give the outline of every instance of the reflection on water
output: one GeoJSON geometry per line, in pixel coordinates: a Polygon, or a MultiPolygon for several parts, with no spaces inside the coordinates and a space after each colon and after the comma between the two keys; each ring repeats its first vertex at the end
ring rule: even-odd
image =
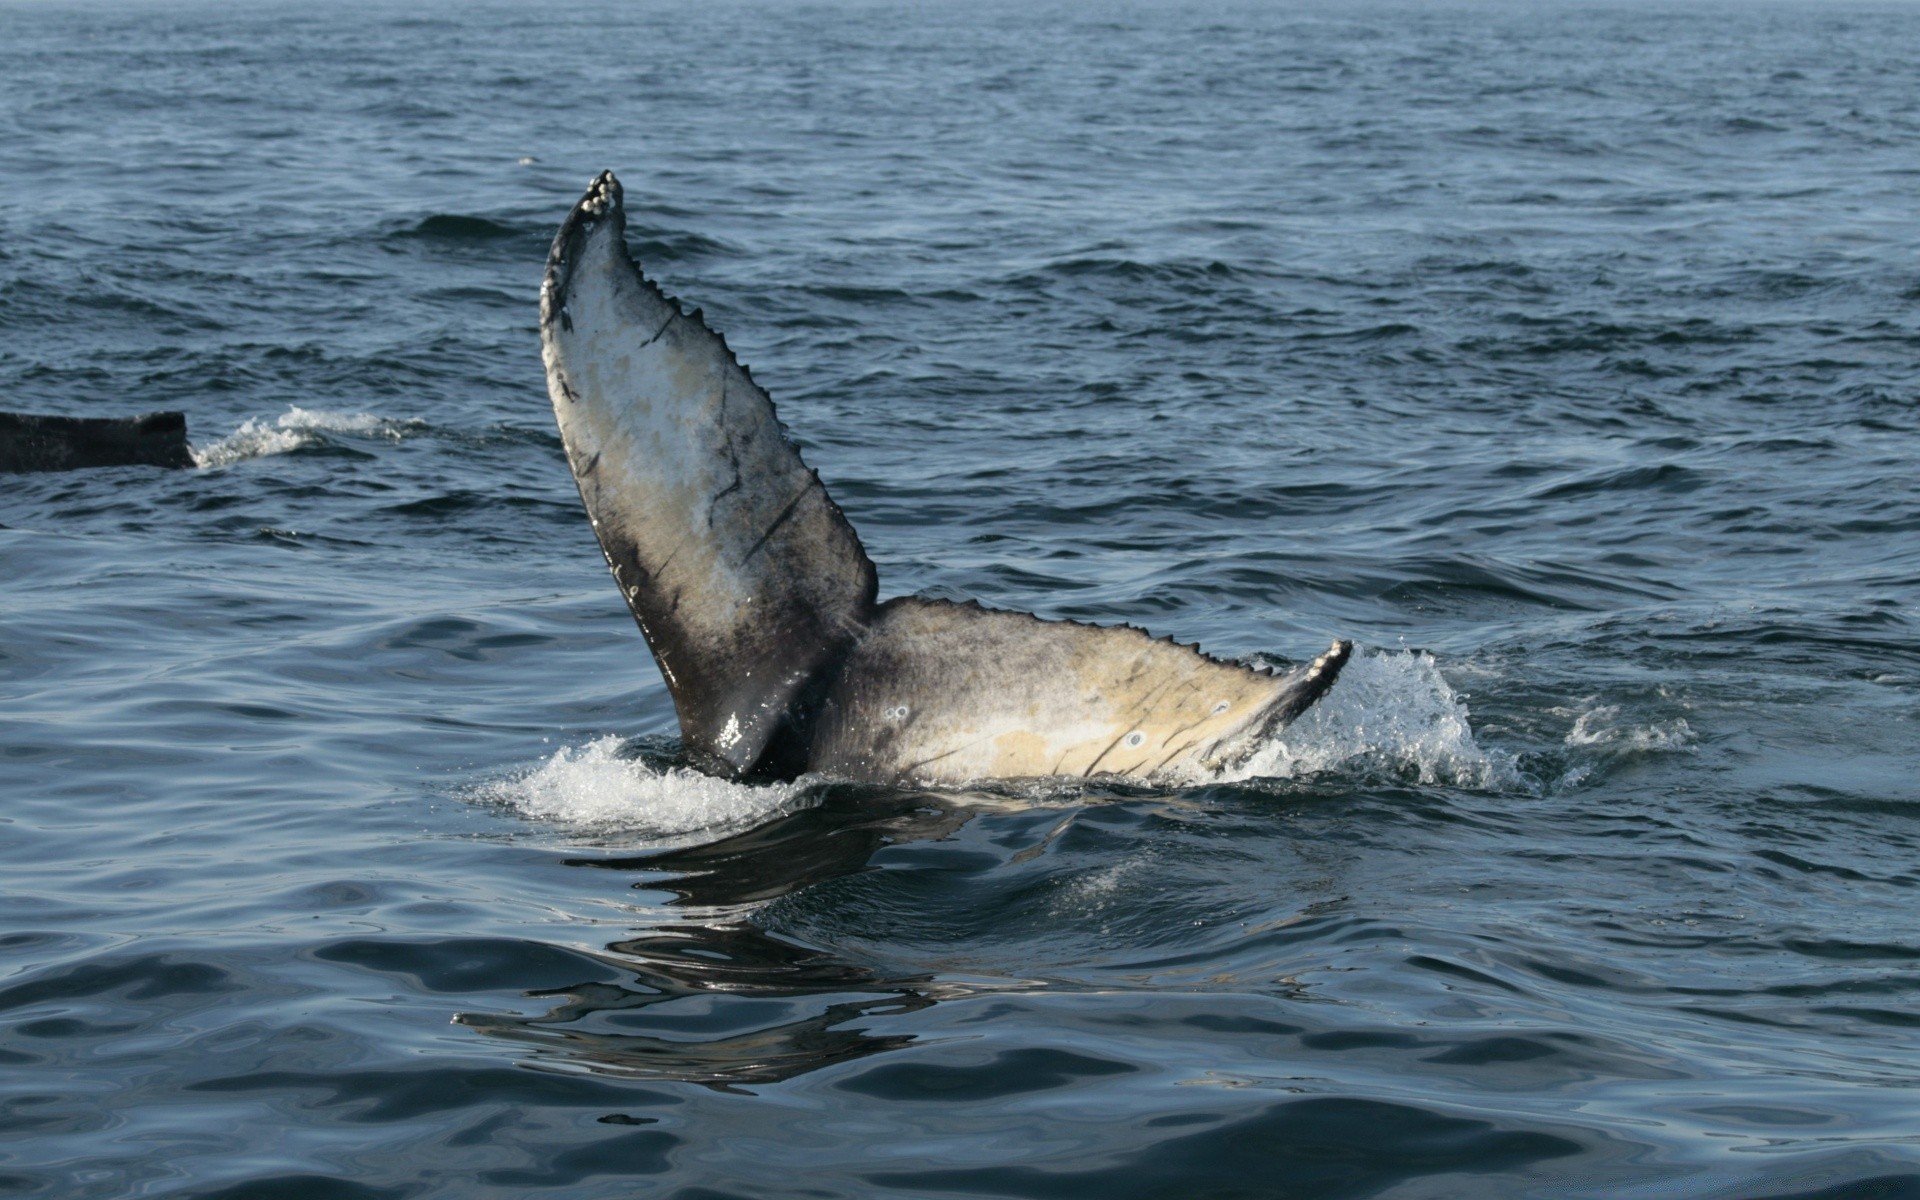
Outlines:
{"type": "Polygon", "coordinates": [[[931,792],[906,792],[835,783],[822,788],[815,805],[734,836],[701,845],[631,857],[574,858],[567,865],[627,871],[664,872],[671,876],[634,885],[672,892],[682,907],[718,908],[762,903],[823,881],[858,872],[883,845],[943,838],[965,824],[977,810],[957,805],[951,797],[931,792]]]}
{"type": "Polygon", "coordinates": [[[561,1000],[550,1012],[533,1017],[463,1012],[455,1023],[534,1046],[540,1063],[628,1077],[694,1082],[721,1090],[778,1082],[828,1066],[907,1045],[912,1035],[869,1033],[855,1021],[919,1011],[945,999],[982,990],[921,975],[896,977],[769,933],[738,910],[862,870],[881,846],[946,836],[974,815],[945,797],[833,785],[817,806],[711,844],[634,857],[570,859],[568,865],[646,872],[634,887],[671,892],[677,907],[719,910],[720,919],[655,926],[608,945],[604,962],[632,976],[628,981],[591,982],[527,993],[561,1000]]]}
{"type": "Polygon", "coordinates": [[[737,990],[718,979],[704,978],[692,964],[707,947],[719,943],[770,951],[770,959],[754,961],[748,972],[777,975],[767,962],[802,951],[750,928],[678,929],[685,937],[680,959],[664,970],[656,959],[632,960],[636,984],[589,984],[529,994],[564,998],[546,1015],[530,1018],[468,1013],[455,1017],[458,1024],[539,1047],[539,1058],[598,1073],[698,1083],[722,1090],[781,1081],[827,1066],[907,1045],[912,1036],[873,1034],[846,1025],[861,1018],[916,1011],[936,1003],[931,988],[902,981],[884,981],[847,964],[808,964],[786,983],[749,984],[737,990]],[[631,1030],[635,1012],[676,1001],[683,1002],[676,1013],[647,1013],[647,1028],[675,1030],[679,1037],[631,1030]],[[815,1013],[809,1000],[851,991],[880,992],[885,995],[830,1003],[815,1013]],[[822,975],[849,977],[846,986],[804,982],[813,968],[825,965],[822,975]],[[716,991],[730,995],[722,1005],[700,1002],[716,991]]]}

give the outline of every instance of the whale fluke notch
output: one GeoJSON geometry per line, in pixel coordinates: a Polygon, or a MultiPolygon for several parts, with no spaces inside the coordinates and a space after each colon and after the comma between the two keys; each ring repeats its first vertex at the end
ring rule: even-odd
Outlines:
{"type": "Polygon", "coordinates": [[[186,439],[186,417],[178,411],[168,411],[121,418],[52,416],[0,412],[0,473],[46,472],[130,465],[188,468],[196,465],[186,439]]]}
{"type": "Polygon", "coordinates": [[[1352,644],[1340,640],[1311,664],[1282,676],[1220,660],[1130,626],[1096,626],[913,596],[877,603],[877,575],[856,534],[784,432],[770,400],[716,332],[647,279],[625,249],[623,191],[611,172],[602,172],[570,211],[553,244],[541,290],[541,336],[549,390],[569,462],[603,552],[672,693],[687,754],[701,768],[733,778],[823,772],[860,780],[940,783],[1045,775],[1193,778],[1240,762],[1325,693],[1349,658],[1352,644]]]}

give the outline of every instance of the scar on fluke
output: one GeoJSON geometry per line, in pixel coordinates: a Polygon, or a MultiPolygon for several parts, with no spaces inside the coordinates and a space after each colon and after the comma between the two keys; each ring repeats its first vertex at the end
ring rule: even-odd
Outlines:
{"type": "Polygon", "coordinates": [[[707,771],[730,778],[788,778],[807,771],[866,781],[942,783],[1048,775],[1188,780],[1241,763],[1333,686],[1352,649],[1339,639],[1307,667],[1282,674],[1225,662],[1130,626],[1098,626],[913,596],[879,601],[877,573],[849,522],[782,429],[769,398],[697,309],[687,312],[643,275],[626,250],[622,186],[605,171],[571,210],[556,236],[540,291],[542,348],[552,404],[587,513],[617,582],[667,682],[689,759],[707,771]]]}

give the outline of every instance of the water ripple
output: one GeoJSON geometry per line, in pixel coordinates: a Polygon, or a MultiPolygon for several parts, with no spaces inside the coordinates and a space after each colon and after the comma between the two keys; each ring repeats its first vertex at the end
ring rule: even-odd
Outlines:
{"type": "Polygon", "coordinates": [[[0,47],[0,367],[9,409],[75,415],[183,409],[203,470],[12,476],[0,508],[0,764],[0,1020],[0,1191],[67,1197],[610,1195],[1236,1195],[1899,1196],[1918,1189],[1914,745],[1916,550],[1913,21],[1884,5],[1301,7],[705,6],[664,21],[598,6],[150,10],[103,4],[11,7],[0,47]],[[687,770],[660,675],[606,579],[545,403],[533,303],[553,222],[599,168],[627,180],[633,252],[728,333],[879,561],[884,587],[1150,628],[1258,663],[1298,661],[1340,634],[1364,647],[1335,692],[1238,775],[1181,788],[1018,780],[943,791],[720,783],[687,770]]]}

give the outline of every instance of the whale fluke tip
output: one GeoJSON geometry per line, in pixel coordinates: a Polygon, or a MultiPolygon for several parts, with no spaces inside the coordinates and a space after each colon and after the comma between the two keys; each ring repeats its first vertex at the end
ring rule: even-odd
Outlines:
{"type": "Polygon", "coordinates": [[[589,215],[598,216],[620,208],[623,202],[623,190],[617,178],[611,170],[604,170],[591,181],[578,206],[589,215]]]}

